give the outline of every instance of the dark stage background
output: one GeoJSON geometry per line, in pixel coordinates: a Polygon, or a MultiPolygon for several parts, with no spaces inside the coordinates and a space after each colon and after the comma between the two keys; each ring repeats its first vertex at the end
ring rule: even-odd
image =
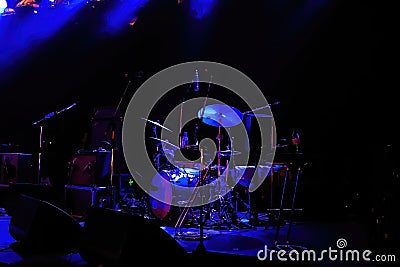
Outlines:
{"type": "MultiPolygon", "coordinates": [[[[306,154],[308,163],[299,188],[299,205],[312,206],[312,214],[318,217],[325,214],[334,216],[347,204],[357,207],[369,208],[398,181],[398,163],[397,135],[395,129],[396,101],[386,79],[379,75],[383,59],[390,55],[381,32],[382,21],[378,19],[378,8],[364,1],[247,1],[226,0],[216,1],[210,13],[201,19],[194,18],[188,0],[179,5],[174,1],[151,0],[139,11],[136,22],[132,27],[127,24],[117,32],[106,31],[102,27],[108,4],[84,7],[54,35],[45,40],[28,45],[26,51],[15,51],[12,55],[3,53],[0,69],[0,140],[2,150],[37,154],[38,148],[39,128],[31,124],[46,114],[76,103],[75,107],[47,123],[44,134],[49,142],[49,160],[52,171],[50,175],[53,183],[62,184],[66,181],[66,165],[72,154],[79,149],[90,149],[91,121],[95,109],[101,107],[116,107],[129,81],[131,82],[121,107],[122,115],[128,101],[140,84],[152,75],[166,67],[187,61],[204,60],[224,63],[241,71],[252,79],[264,93],[270,104],[278,100],[280,104],[272,108],[277,127],[278,138],[289,138],[293,128],[299,129],[301,136],[301,148],[306,154]]],[[[2,34],[0,42],[8,42],[7,37],[17,35],[23,25],[23,20],[16,17],[3,17],[0,22],[7,26],[7,34],[2,34]]]]}

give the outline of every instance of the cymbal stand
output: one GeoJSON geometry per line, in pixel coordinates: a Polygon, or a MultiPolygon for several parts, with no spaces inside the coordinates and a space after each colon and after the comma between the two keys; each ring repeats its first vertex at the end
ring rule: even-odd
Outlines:
{"type": "MultiPolygon", "coordinates": [[[[196,248],[196,252],[201,253],[207,252],[204,244],[204,231],[203,212],[203,205],[200,205],[200,216],[199,220],[200,220],[199,232],[199,236],[200,240],[198,245],[196,248]]],[[[205,175],[201,174],[204,172],[203,163],[203,149],[201,149],[201,167],[199,184],[200,186],[204,185],[205,175]]]]}
{"type": "MultiPolygon", "coordinates": [[[[287,185],[288,169],[286,169],[281,195],[279,211],[278,212],[276,228],[275,239],[275,244],[277,244],[279,236],[280,226],[282,218],[283,206],[283,202],[285,198],[286,186],[287,185]]],[[[288,168],[287,166],[286,168],[288,168]]]]}
{"type": "MultiPolygon", "coordinates": [[[[234,225],[235,215],[235,208],[232,202],[232,198],[233,198],[230,192],[227,192],[223,197],[220,193],[221,189],[220,190],[220,179],[218,179],[217,188],[219,187],[219,188],[217,192],[219,193],[218,198],[218,203],[217,201],[218,206],[216,207],[218,218],[220,220],[213,220],[216,224],[217,229],[221,229],[223,223],[226,223],[228,229],[235,228],[237,228],[235,224],[234,225]]],[[[228,165],[229,163],[227,159],[226,166],[225,179],[225,183],[223,184],[227,185],[228,183],[228,165]]]]}
{"type": "MultiPolygon", "coordinates": [[[[224,210],[226,205],[225,202],[224,196],[221,195],[221,183],[220,179],[221,173],[221,123],[222,125],[221,119],[219,119],[218,124],[218,133],[216,138],[218,142],[217,155],[217,187],[216,191],[218,194],[218,204],[216,208],[217,210],[217,215],[219,219],[219,221],[217,224],[217,228],[221,228],[221,221],[228,220],[226,217],[224,220],[224,210]]],[[[220,118],[221,118],[223,114],[220,114],[220,118]]]]}
{"type": "MultiPolygon", "coordinates": [[[[284,186],[285,184],[285,180],[289,172],[288,163],[284,162],[280,163],[272,163],[269,173],[269,179],[270,177],[269,186],[270,186],[269,191],[270,196],[268,201],[269,201],[267,205],[267,219],[265,225],[265,229],[268,229],[270,227],[275,227],[278,223],[282,223],[279,217],[284,210],[283,207],[275,208],[274,207],[275,191],[274,186],[275,188],[275,183],[279,183],[281,179],[280,174],[275,174],[275,168],[277,167],[279,171],[283,169],[284,169],[284,186]],[[274,213],[278,210],[278,215],[274,213]],[[279,165],[283,165],[280,168],[279,165]]],[[[282,191],[281,196],[281,203],[282,201],[282,194],[285,194],[282,191]]]]}
{"type": "Polygon", "coordinates": [[[123,100],[131,83],[131,80],[129,79],[126,85],[123,93],[121,96],[117,106],[114,111],[113,115],[107,128],[105,136],[107,134],[107,130],[109,130],[111,134],[111,138],[110,142],[111,146],[110,169],[109,167],[110,173],[110,184],[108,187],[111,193],[111,207],[115,209],[117,202],[117,197],[116,188],[114,185],[114,169],[115,151],[116,147],[115,146],[115,131],[116,129],[115,120],[123,100]]]}
{"type": "MultiPolygon", "coordinates": [[[[218,134],[217,139],[218,143],[217,160],[217,172],[218,186],[218,190],[220,190],[220,182],[219,178],[221,173],[220,174],[221,158],[221,120],[220,118],[218,125],[218,134]]],[[[219,115],[222,116],[222,114],[219,115]]]]}
{"type": "Polygon", "coordinates": [[[249,190],[247,188],[247,198],[248,196],[247,202],[240,198],[236,193],[233,198],[235,199],[235,210],[234,208],[235,213],[233,216],[238,224],[247,228],[255,230],[256,228],[253,224],[252,226],[251,219],[252,214],[251,211],[251,198],[249,190]],[[246,208],[246,213],[240,217],[237,216],[238,212],[238,202],[242,203],[246,208]],[[246,217],[247,218],[249,222],[247,223],[243,221],[246,217]]]}
{"type": "MultiPolygon", "coordinates": [[[[161,153],[161,149],[162,147],[160,142],[157,142],[155,151],[155,155],[153,159],[154,163],[156,166],[157,171],[161,170],[160,169],[160,158],[162,154],[161,153]]],[[[156,126],[153,126],[153,131],[154,137],[158,139],[157,131],[156,126]]]]}
{"type": "MultiPolygon", "coordinates": [[[[232,216],[236,222],[240,225],[244,226],[251,229],[255,229],[255,227],[249,223],[242,222],[244,218],[248,217],[249,222],[250,222],[251,216],[251,197],[250,192],[251,191],[247,190],[247,202],[248,203],[239,197],[237,192],[232,196],[235,200],[235,204],[234,213],[232,216]],[[239,201],[244,205],[246,206],[246,214],[238,218],[237,213],[238,215],[238,201],[239,201]]],[[[234,138],[232,135],[231,140],[230,149],[232,152],[231,159],[233,163],[233,166],[235,175],[234,176],[236,180],[236,174],[234,154],[235,149],[234,148],[234,138]]],[[[225,169],[228,169],[228,164],[227,162],[227,168],[225,169]]]]}
{"type": "Polygon", "coordinates": [[[289,243],[291,231],[293,223],[293,217],[295,201],[297,189],[298,185],[299,177],[302,171],[300,166],[298,166],[297,171],[295,185],[292,200],[290,213],[289,218],[289,223],[287,235],[286,241],[287,245],[289,243]]]}
{"type": "Polygon", "coordinates": [[[181,227],[184,221],[188,214],[191,207],[190,205],[193,201],[198,191],[198,188],[201,181],[202,180],[207,176],[209,168],[208,170],[208,168],[205,170],[200,172],[200,178],[197,182],[195,186],[195,190],[192,193],[188,202],[184,208],[183,209],[175,225],[175,236],[179,236],[183,234],[182,232],[182,228],[181,227]],[[178,230],[179,228],[179,232],[178,234],[178,230]]]}
{"type": "MultiPolygon", "coordinates": [[[[194,189],[187,203],[181,213],[175,225],[175,238],[181,238],[185,235],[184,234],[181,227],[191,208],[191,204],[194,200],[199,190],[200,186],[204,184],[205,179],[206,178],[208,173],[209,169],[210,168],[204,169],[203,160],[203,149],[200,149],[201,155],[201,164],[200,177],[196,184],[194,189]],[[178,231],[179,228],[179,233],[178,231]]],[[[201,204],[200,209],[200,232],[199,236],[201,244],[202,246],[203,239],[205,239],[209,237],[208,235],[204,234],[203,227],[204,227],[203,218],[203,208],[201,204]]]]}

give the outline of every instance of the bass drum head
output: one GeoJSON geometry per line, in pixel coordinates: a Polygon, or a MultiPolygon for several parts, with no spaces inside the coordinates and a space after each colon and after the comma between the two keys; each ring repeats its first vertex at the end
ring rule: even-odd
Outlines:
{"type": "Polygon", "coordinates": [[[183,208],[179,206],[171,205],[173,199],[182,205],[187,204],[187,200],[185,199],[180,200],[180,198],[185,198],[185,195],[180,195],[182,189],[186,192],[189,190],[194,190],[199,179],[199,171],[191,168],[175,168],[160,171],[153,177],[150,189],[149,203],[152,214],[157,218],[155,219],[165,224],[174,224],[178,219],[183,208]],[[173,192],[173,185],[181,186],[181,189],[173,192]]]}
{"type": "Polygon", "coordinates": [[[172,198],[172,187],[169,181],[169,177],[166,171],[162,171],[153,176],[152,183],[150,189],[150,196],[149,198],[151,210],[153,214],[156,218],[160,220],[164,220],[167,216],[170,211],[171,207],[170,202],[171,204],[172,198]]]}

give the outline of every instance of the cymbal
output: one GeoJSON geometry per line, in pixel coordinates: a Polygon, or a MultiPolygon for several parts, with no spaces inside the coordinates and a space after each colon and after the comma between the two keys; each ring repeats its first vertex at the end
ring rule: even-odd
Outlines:
{"type": "Polygon", "coordinates": [[[159,141],[170,146],[175,150],[178,150],[179,148],[179,147],[173,144],[168,142],[168,141],[153,137],[149,137],[154,140],[159,141]]]}
{"type": "Polygon", "coordinates": [[[227,105],[221,104],[212,104],[200,109],[198,112],[198,118],[202,119],[203,122],[209,125],[219,127],[217,126],[230,127],[235,126],[241,123],[243,116],[241,112],[237,109],[233,107],[227,105]]]}
{"type": "Polygon", "coordinates": [[[250,117],[255,117],[268,118],[272,118],[272,115],[268,114],[260,113],[248,113],[243,115],[250,117]]]}
{"type": "Polygon", "coordinates": [[[140,118],[146,121],[151,123],[152,124],[162,128],[170,132],[171,132],[173,131],[168,128],[164,126],[157,122],[155,122],[151,120],[144,118],[140,118]]]}
{"type": "MultiPolygon", "coordinates": [[[[220,153],[219,153],[221,156],[225,156],[225,157],[234,155],[238,155],[242,153],[240,151],[224,150],[225,151],[220,151],[220,153]]],[[[218,151],[217,154],[218,155],[218,151]]]]}

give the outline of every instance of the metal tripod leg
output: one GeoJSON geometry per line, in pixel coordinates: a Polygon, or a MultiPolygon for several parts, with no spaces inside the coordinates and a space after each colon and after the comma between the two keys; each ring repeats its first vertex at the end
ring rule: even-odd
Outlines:
{"type": "Polygon", "coordinates": [[[251,219],[251,198],[249,190],[247,190],[247,194],[248,198],[247,203],[237,195],[237,192],[234,197],[235,199],[235,206],[234,213],[235,213],[233,217],[235,218],[237,223],[247,228],[254,229],[256,229],[256,227],[250,223],[251,219]],[[246,205],[246,211],[245,215],[244,215],[239,218],[238,219],[237,213],[238,215],[238,201],[240,201],[245,207],[246,205]],[[248,217],[248,219],[249,223],[243,222],[244,217],[245,218],[248,217]]]}
{"type": "Polygon", "coordinates": [[[296,175],[296,178],[294,190],[292,200],[290,213],[289,220],[289,224],[288,229],[286,242],[289,243],[290,237],[293,221],[294,206],[295,202],[296,195],[299,178],[299,177],[301,173],[301,169],[302,168],[298,167],[296,175]]]}
{"type": "MultiPolygon", "coordinates": [[[[280,249],[285,250],[289,252],[294,250],[299,251],[307,250],[307,248],[306,247],[292,244],[290,244],[290,236],[292,228],[293,223],[293,219],[294,207],[298,183],[301,172],[302,171],[300,166],[297,168],[296,179],[293,194],[290,212],[289,223],[286,239],[286,243],[283,245],[279,245],[277,244],[278,240],[278,234],[279,224],[278,226],[276,235],[275,240],[275,244],[278,249],[280,249]]],[[[285,182],[286,184],[286,180],[285,178],[285,182]]]]}
{"type": "Polygon", "coordinates": [[[275,244],[279,243],[278,242],[280,227],[281,220],[283,208],[283,203],[285,195],[287,180],[288,173],[288,169],[286,169],[286,173],[285,173],[283,186],[281,195],[280,206],[278,213],[277,223],[276,228],[275,240],[275,244]]]}

